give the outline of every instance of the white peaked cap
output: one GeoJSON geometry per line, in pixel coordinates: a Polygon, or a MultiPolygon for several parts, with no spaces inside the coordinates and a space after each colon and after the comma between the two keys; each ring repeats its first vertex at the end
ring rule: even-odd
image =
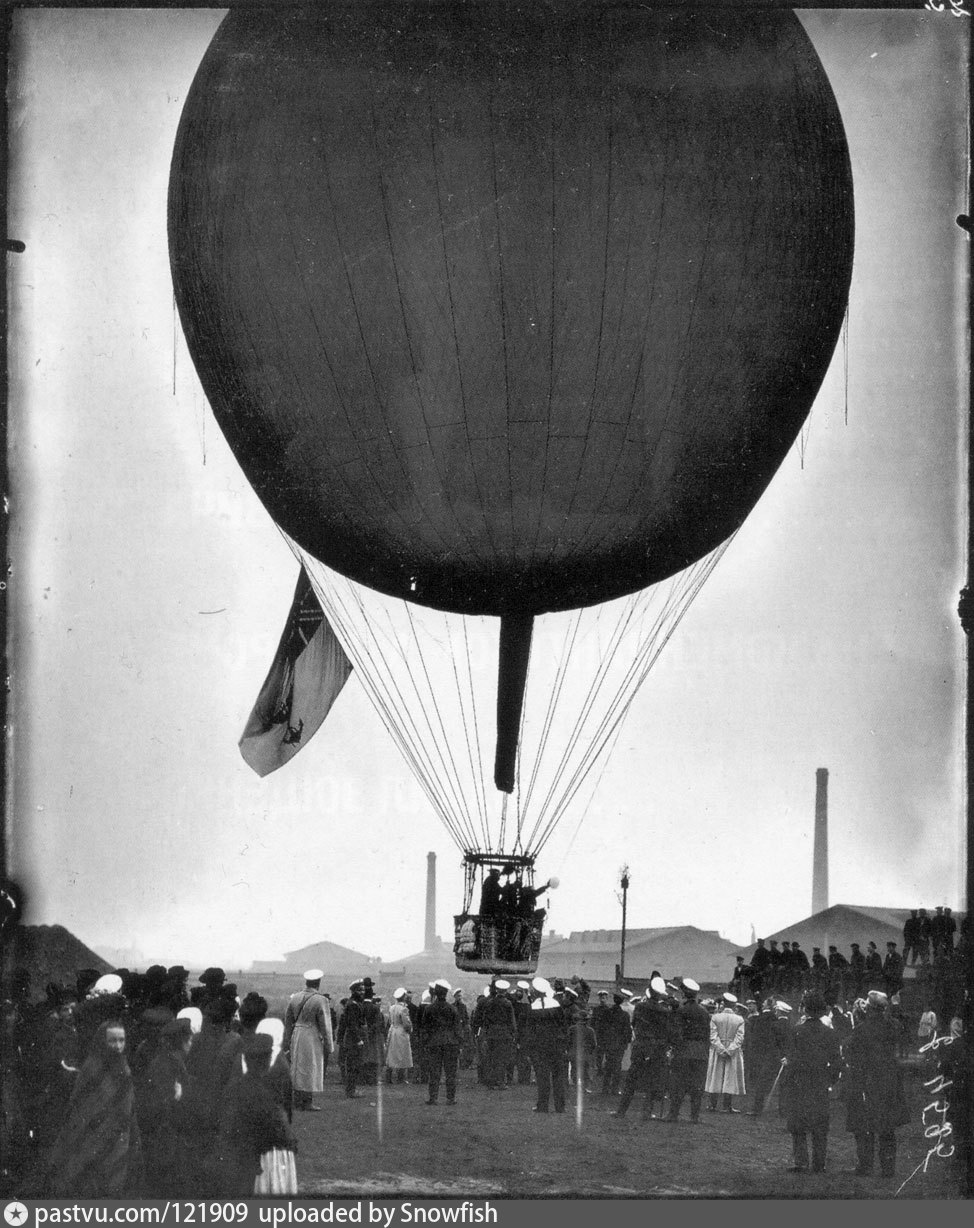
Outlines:
{"type": "Polygon", "coordinates": [[[316,981],[321,979],[325,975],[321,969],[310,969],[305,971],[303,975],[305,981],[316,981]]]}
{"type": "Polygon", "coordinates": [[[700,985],[694,980],[687,977],[681,978],[683,987],[693,993],[700,992],[700,985]]]}
{"type": "Polygon", "coordinates": [[[523,990],[530,990],[531,986],[530,982],[524,980],[520,980],[516,982],[516,988],[523,990]]]}
{"type": "Polygon", "coordinates": [[[122,978],[114,973],[108,973],[103,975],[96,980],[89,991],[90,995],[114,994],[119,993],[122,989],[122,978]]]}
{"type": "Polygon", "coordinates": [[[531,988],[535,991],[548,996],[551,992],[551,986],[548,980],[542,977],[534,977],[531,982],[531,988]]]}
{"type": "Polygon", "coordinates": [[[421,999],[421,1004],[429,1004],[431,1001],[431,995],[428,989],[422,993],[421,999]]]}
{"type": "Polygon", "coordinates": [[[728,992],[722,993],[722,999],[725,1003],[732,1004],[737,1004],[738,1000],[736,996],[728,992]]]}
{"type": "Polygon", "coordinates": [[[661,996],[665,996],[667,991],[666,984],[662,978],[656,977],[651,980],[649,988],[652,992],[661,996]]]}
{"type": "Polygon", "coordinates": [[[510,983],[506,980],[501,979],[494,982],[494,988],[505,991],[511,988],[510,983]]]}
{"type": "Polygon", "coordinates": [[[181,1009],[177,1014],[177,1018],[185,1018],[189,1019],[193,1035],[199,1034],[202,1027],[202,1013],[200,1009],[196,1007],[190,1006],[181,1009]]]}
{"type": "Polygon", "coordinates": [[[444,979],[437,979],[431,987],[437,987],[443,989],[450,993],[452,987],[449,982],[444,979]]]}
{"type": "Polygon", "coordinates": [[[405,988],[400,987],[395,990],[392,995],[395,1000],[399,1000],[406,996],[406,992],[405,988]]]}

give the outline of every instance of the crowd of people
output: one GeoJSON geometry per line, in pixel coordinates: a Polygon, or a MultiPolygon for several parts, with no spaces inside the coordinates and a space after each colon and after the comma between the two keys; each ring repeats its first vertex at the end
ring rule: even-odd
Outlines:
{"type": "Polygon", "coordinates": [[[795,997],[811,990],[822,995],[828,1003],[853,1001],[873,990],[882,990],[890,999],[902,992],[906,967],[914,968],[923,995],[936,1003],[942,1015],[952,1014],[962,999],[965,973],[964,958],[965,943],[969,942],[967,918],[963,919],[959,929],[949,907],[938,907],[930,917],[924,908],[913,910],[904,927],[903,951],[895,941],[887,941],[882,953],[875,941],[851,942],[847,956],[835,945],[812,948],[810,957],[798,942],[759,939],[749,961],[738,955],[729,982],[729,990],[740,998],[760,1000],[770,994],[795,997]]]}
{"type": "MultiPolygon", "coordinates": [[[[641,995],[620,985],[594,992],[584,980],[491,980],[472,1002],[441,978],[418,994],[400,985],[386,1004],[368,976],[356,981],[336,1004],[321,989],[322,969],[309,969],[279,1019],[269,1016],[267,1001],[254,991],[242,997],[220,968],[208,968],[191,987],[186,969],[154,967],[143,973],[81,973],[72,989],[50,984],[42,1002],[32,1002],[26,977],[15,978],[5,1002],[3,1153],[5,1193],[28,1197],[117,1197],[139,1193],[155,1197],[240,1197],[297,1192],[295,1113],[318,1111],[332,1057],[344,1098],[381,1097],[383,1084],[416,1084],[427,1107],[456,1105],[464,1070],[488,1091],[528,1085],[534,1113],[565,1113],[571,1102],[601,1105],[619,1120],[641,1094],[643,1120],[678,1122],[701,1123],[701,1112],[763,1113],[777,1088],[777,1107],[794,1139],[794,1169],[822,1171],[834,1088],[845,1103],[847,1128],[855,1135],[859,1174],[871,1173],[876,1152],[881,1175],[895,1171],[895,1130],[906,1118],[901,1055],[939,1039],[949,1046],[961,1030],[960,1019],[940,1018],[927,1001],[918,1020],[906,1017],[894,994],[863,984],[863,994],[848,1002],[811,984],[790,1001],[778,992],[743,1000],[733,991],[705,995],[693,978],[654,975],[641,995]]],[[[774,985],[771,973],[765,982],[736,976],[736,986],[774,985]]]]}

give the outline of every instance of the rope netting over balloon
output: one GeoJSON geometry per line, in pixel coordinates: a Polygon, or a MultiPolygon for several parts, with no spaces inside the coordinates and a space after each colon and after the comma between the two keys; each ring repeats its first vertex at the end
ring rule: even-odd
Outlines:
{"type": "Polygon", "coordinates": [[[444,613],[370,590],[326,567],[288,539],[308,574],[324,611],[375,708],[446,829],[461,850],[538,854],[566,814],[584,815],[597,781],[592,770],[609,755],[635,696],[667,642],[732,540],[673,578],[621,599],[578,610],[544,615],[536,618],[520,730],[515,787],[510,796],[493,788],[498,618],[444,613]]]}

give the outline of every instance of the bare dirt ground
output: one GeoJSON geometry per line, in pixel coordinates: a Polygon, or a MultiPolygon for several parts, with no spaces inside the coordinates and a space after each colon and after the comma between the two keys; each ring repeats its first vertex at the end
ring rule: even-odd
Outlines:
{"type": "MultiPolygon", "coordinates": [[[[608,1115],[615,1104],[598,1094],[587,1095],[579,1117],[572,1087],[566,1114],[533,1114],[534,1087],[521,1085],[494,1092],[478,1084],[473,1070],[461,1071],[457,1106],[443,1104],[427,1107],[425,1086],[395,1084],[364,1088],[365,1097],[348,1101],[330,1068],[325,1091],[314,1099],[323,1112],[295,1113],[300,1193],[316,1197],[593,1197],[662,1198],[673,1197],[803,1199],[891,1199],[928,1152],[932,1142],[923,1136],[921,1084],[912,1087],[913,1118],[899,1130],[896,1178],[856,1178],[853,1138],[845,1130],[843,1106],[835,1104],[825,1174],[791,1174],[791,1139],[773,1105],[761,1118],[703,1110],[701,1124],[641,1121],[642,1097],[637,1097],[624,1120],[608,1115]]],[[[950,1161],[936,1156],[899,1192],[900,1199],[960,1199],[958,1175],[950,1161]]]]}

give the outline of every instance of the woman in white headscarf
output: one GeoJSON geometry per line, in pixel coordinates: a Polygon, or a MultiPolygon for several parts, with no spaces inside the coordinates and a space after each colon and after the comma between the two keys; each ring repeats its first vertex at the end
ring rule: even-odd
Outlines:
{"type": "Polygon", "coordinates": [[[292,1120],[293,1110],[292,1084],[290,1067],[282,1053],[282,1045],[284,1033],[284,1024],[282,1020],[272,1017],[266,1017],[257,1024],[256,1033],[270,1035],[272,1042],[272,1048],[268,1073],[266,1077],[275,1100],[284,1111],[289,1122],[292,1120]]]}

